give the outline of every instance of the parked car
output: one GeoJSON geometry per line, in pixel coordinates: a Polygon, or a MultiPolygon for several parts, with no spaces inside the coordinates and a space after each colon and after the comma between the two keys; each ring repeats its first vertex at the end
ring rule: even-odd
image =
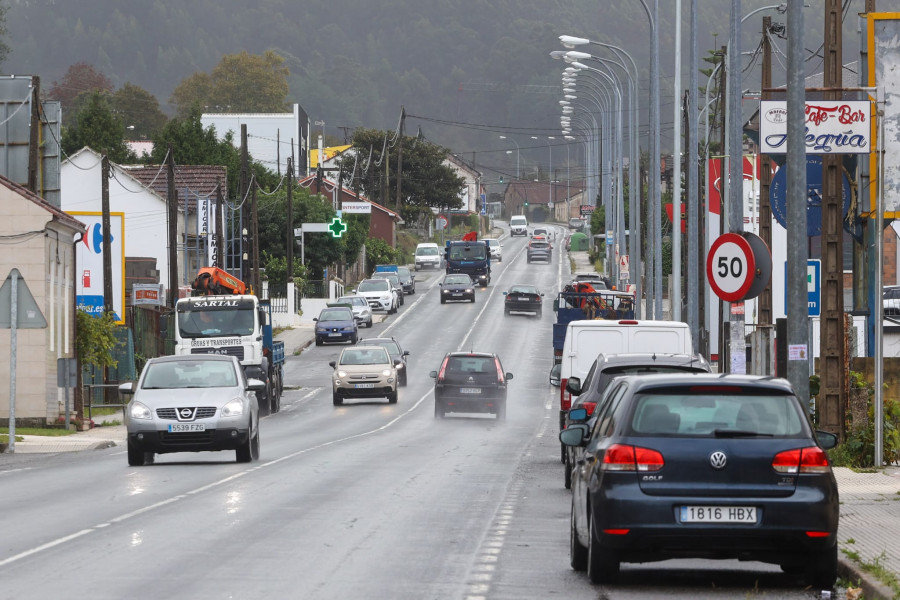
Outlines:
{"type": "Polygon", "coordinates": [[[807,584],[818,590],[830,589],[836,580],[839,501],[837,486],[826,450],[835,446],[837,438],[831,433],[812,431],[805,407],[786,380],[757,376],[712,374],[625,376],[613,381],[608,400],[593,429],[579,422],[560,432],[560,441],[568,446],[583,446],[583,457],[573,472],[569,559],[574,570],[586,570],[593,583],[614,582],[621,562],[648,562],[676,558],[754,560],[778,565],[787,573],[802,573],[807,584]]]}
{"type": "Polygon", "coordinates": [[[506,418],[508,382],[513,378],[513,373],[504,373],[499,357],[495,354],[471,352],[452,352],[445,355],[439,370],[431,371],[430,375],[434,380],[435,418],[443,418],[448,413],[493,413],[499,421],[506,418]]]}
{"type": "Polygon", "coordinates": [[[356,293],[366,298],[372,310],[383,310],[389,314],[393,314],[398,310],[399,304],[399,300],[395,291],[391,283],[384,279],[366,279],[357,284],[356,293]]]}
{"type": "Polygon", "coordinates": [[[542,302],[543,294],[535,285],[518,284],[510,287],[511,288],[503,293],[505,297],[504,308],[504,314],[509,315],[515,312],[521,312],[534,313],[539,319],[542,315],[542,302]]]}
{"type": "Polygon", "coordinates": [[[538,238],[532,238],[528,245],[526,259],[528,264],[534,261],[544,261],[549,263],[552,258],[552,248],[549,242],[542,237],[538,238]]]}
{"type": "Polygon", "coordinates": [[[568,221],[568,228],[577,230],[580,229],[584,226],[584,220],[577,218],[572,217],[568,221]]]}
{"type": "Polygon", "coordinates": [[[328,306],[334,306],[345,305],[349,306],[359,326],[363,326],[371,328],[373,324],[373,320],[372,311],[366,298],[360,295],[345,295],[340,297],[333,303],[328,306]]]}
{"type": "Polygon", "coordinates": [[[483,240],[488,246],[490,250],[490,255],[491,259],[495,259],[499,262],[502,262],[502,245],[498,239],[492,238],[483,238],[483,240]]]}
{"type": "Polygon", "coordinates": [[[442,264],[442,257],[437,243],[419,243],[416,248],[414,258],[414,267],[416,271],[425,268],[440,268],[442,264]]]}
{"type": "Polygon", "coordinates": [[[892,286],[883,288],[883,316],[889,316],[896,317],[900,316],[900,286],[892,286]]]}
{"type": "Polygon", "coordinates": [[[415,294],[415,277],[408,267],[401,266],[397,268],[397,274],[400,280],[402,286],[403,292],[410,295],[415,294]]]}
{"type": "Polygon", "coordinates": [[[260,449],[259,430],[259,413],[256,392],[265,389],[264,381],[246,377],[237,358],[233,356],[209,354],[152,357],[146,363],[137,382],[122,383],[118,391],[132,396],[125,409],[125,424],[127,432],[127,458],[129,466],[140,466],[153,463],[155,454],[209,451],[234,450],[237,462],[246,463],[259,458],[260,449]]]}
{"type": "Polygon", "coordinates": [[[402,283],[398,274],[394,272],[377,271],[371,275],[371,279],[383,279],[389,281],[393,289],[397,296],[399,305],[402,306],[405,302],[405,296],[402,283]]]}
{"type": "Polygon", "coordinates": [[[320,346],[327,342],[344,342],[348,341],[352,344],[356,344],[358,337],[358,325],[351,309],[345,306],[337,306],[335,307],[327,307],[321,311],[318,317],[313,319],[315,323],[315,345],[320,346]]]}
{"type": "Polygon", "coordinates": [[[443,304],[450,300],[456,301],[469,300],[474,303],[475,301],[475,288],[474,283],[468,274],[447,274],[438,285],[441,289],[440,298],[440,302],[443,304]]]}
{"type": "MultiPolygon", "coordinates": [[[[570,377],[566,384],[566,390],[573,396],[572,407],[568,412],[563,427],[566,428],[575,422],[570,416],[573,409],[583,408],[586,412],[586,418],[577,422],[585,422],[592,428],[596,417],[602,410],[602,403],[609,397],[604,395],[612,381],[617,377],[628,375],[644,375],[664,373],[709,373],[711,369],[708,361],[700,355],[684,354],[665,354],[653,352],[645,353],[602,353],[597,357],[583,381],[578,377],[570,377]]],[[[564,484],[566,489],[571,488],[571,472],[581,453],[581,447],[564,446],[566,451],[564,469],[564,484]]]]}
{"type": "Polygon", "coordinates": [[[337,361],[328,362],[334,370],[332,374],[333,392],[333,405],[338,406],[342,405],[345,399],[383,397],[392,405],[398,401],[397,384],[397,370],[386,349],[382,347],[366,347],[354,346],[343,349],[337,361]]]}
{"type": "Polygon", "coordinates": [[[357,346],[378,346],[383,347],[387,350],[397,369],[398,383],[401,386],[407,386],[407,374],[408,370],[407,359],[411,352],[402,349],[398,341],[392,337],[378,337],[359,340],[357,346]]]}

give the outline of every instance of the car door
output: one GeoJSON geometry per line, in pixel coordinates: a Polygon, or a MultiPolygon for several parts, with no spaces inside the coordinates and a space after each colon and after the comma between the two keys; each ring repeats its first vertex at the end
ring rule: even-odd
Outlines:
{"type": "Polygon", "coordinates": [[[575,516],[575,524],[579,537],[583,543],[587,546],[589,531],[588,525],[589,495],[596,479],[601,476],[603,448],[603,443],[614,429],[614,424],[613,416],[628,388],[627,383],[623,381],[609,387],[606,397],[601,402],[602,406],[601,411],[596,420],[589,439],[580,456],[575,463],[572,474],[572,488],[575,516]]]}

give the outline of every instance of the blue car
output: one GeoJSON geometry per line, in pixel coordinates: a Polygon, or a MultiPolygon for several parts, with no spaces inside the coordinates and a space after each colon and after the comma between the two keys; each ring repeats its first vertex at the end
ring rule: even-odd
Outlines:
{"type": "Polygon", "coordinates": [[[315,345],[320,346],[327,342],[343,342],[348,341],[354,345],[358,339],[358,326],[351,309],[346,307],[330,307],[322,310],[318,318],[315,318],[315,345]]]}

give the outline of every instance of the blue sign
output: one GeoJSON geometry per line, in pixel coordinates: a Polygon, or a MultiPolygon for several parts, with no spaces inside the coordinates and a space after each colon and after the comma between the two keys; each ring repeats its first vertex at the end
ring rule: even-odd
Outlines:
{"type": "MultiPolygon", "coordinates": [[[[808,296],[808,316],[820,316],[821,310],[821,260],[817,259],[809,259],[807,269],[807,279],[806,277],[808,296]]],[[[788,297],[788,290],[789,284],[787,274],[787,262],[785,262],[785,313],[787,313],[788,297]]]]}
{"type": "MultiPolygon", "coordinates": [[[[807,155],[806,159],[807,169],[807,235],[811,237],[821,235],[822,225],[822,200],[823,176],[822,159],[818,156],[807,155]]],[[[786,204],[787,190],[787,167],[782,167],[777,171],[772,180],[770,190],[770,200],[773,216],[781,226],[787,228],[787,208],[786,204]]],[[[846,224],[846,218],[850,207],[851,195],[850,183],[846,176],[842,174],[842,221],[846,224]]]]}

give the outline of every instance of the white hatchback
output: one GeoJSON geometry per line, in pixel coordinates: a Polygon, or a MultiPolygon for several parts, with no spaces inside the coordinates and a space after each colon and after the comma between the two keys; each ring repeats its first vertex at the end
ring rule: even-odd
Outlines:
{"type": "Polygon", "coordinates": [[[498,239],[490,238],[483,238],[483,240],[488,246],[490,250],[490,255],[492,259],[496,259],[498,262],[502,262],[502,245],[498,239]]]}

